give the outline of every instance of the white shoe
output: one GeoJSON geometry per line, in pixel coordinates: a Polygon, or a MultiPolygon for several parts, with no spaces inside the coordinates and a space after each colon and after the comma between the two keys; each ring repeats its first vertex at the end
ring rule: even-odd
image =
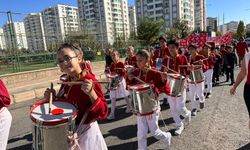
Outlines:
{"type": "Polygon", "coordinates": [[[191,112],[187,115],[189,116],[186,116],[183,120],[184,126],[188,126],[190,124],[191,120],[191,112]]]}
{"type": "Polygon", "coordinates": [[[165,144],[164,150],[170,150],[171,140],[172,136],[170,132],[166,132],[167,134],[168,139],[166,139],[165,144]]]}
{"type": "Polygon", "coordinates": [[[114,120],[115,118],[113,114],[109,114],[109,116],[107,116],[107,119],[110,120],[114,120]]]}
{"type": "Polygon", "coordinates": [[[175,135],[180,135],[184,129],[184,124],[180,125],[182,126],[177,127],[175,131],[175,135]]]}

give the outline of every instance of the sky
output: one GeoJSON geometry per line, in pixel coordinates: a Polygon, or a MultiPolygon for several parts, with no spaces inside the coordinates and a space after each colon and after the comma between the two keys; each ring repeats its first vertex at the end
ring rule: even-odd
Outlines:
{"type": "MultiPolygon", "coordinates": [[[[226,23],[230,21],[237,21],[242,20],[246,23],[250,23],[250,0],[208,0],[206,1],[207,5],[207,17],[218,17],[219,15],[219,23],[222,24],[223,20],[223,14],[224,12],[225,22],[226,23]]],[[[13,15],[13,20],[16,21],[22,21],[25,16],[29,13],[34,12],[39,12],[46,8],[47,7],[51,6],[55,6],[57,4],[65,4],[75,6],[77,6],[77,0],[0,0],[0,12],[13,11],[14,12],[22,13],[22,15],[13,15]]],[[[0,13],[0,27],[2,27],[4,23],[6,23],[7,19],[6,14],[2,14],[0,13]]],[[[127,0],[129,1],[129,5],[133,5],[134,4],[134,0],[127,0]]]]}

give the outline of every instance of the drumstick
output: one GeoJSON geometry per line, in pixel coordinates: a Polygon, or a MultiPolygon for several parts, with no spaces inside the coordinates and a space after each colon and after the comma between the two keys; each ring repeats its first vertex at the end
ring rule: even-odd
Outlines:
{"type": "Polygon", "coordinates": [[[176,71],[172,69],[171,69],[168,67],[164,65],[161,65],[164,67],[173,72],[177,74],[178,74],[180,73],[176,71]]]}
{"type": "Polygon", "coordinates": [[[198,61],[203,61],[209,59],[207,58],[199,60],[193,62],[193,64],[196,63],[200,62],[198,61]]]}
{"type": "Polygon", "coordinates": [[[163,74],[164,72],[157,70],[152,69],[150,68],[146,68],[146,69],[159,73],[163,74]]]}
{"type": "MultiPolygon", "coordinates": [[[[60,81],[56,83],[61,84],[69,84],[74,85],[83,84],[84,81],[76,81],[66,82],[62,82],[60,81]]],[[[93,84],[108,84],[111,82],[107,81],[92,81],[93,84]]]]}
{"type": "Polygon", "coordinates": [[[147,84],[147,83],[137,77],[134,77],[135,79],[142,83],[147,84]]]}
{"type": "MultiPolygon", "coordinates": [[[[179,65],[179,67],[188,67],[192,65],[190,65],[179,65]]],[[[194,67],[201,67],[203,65],[194,65],[194,67]]]]}
{"type": "Polygon", "coordinates": [[[51,110],[53,97],[53,92],[52,94],[53,87],[53,83],[51,81],[51,85],[50,89],[51,91],[49,101],[49,114],[51,114],[51,110]]]}

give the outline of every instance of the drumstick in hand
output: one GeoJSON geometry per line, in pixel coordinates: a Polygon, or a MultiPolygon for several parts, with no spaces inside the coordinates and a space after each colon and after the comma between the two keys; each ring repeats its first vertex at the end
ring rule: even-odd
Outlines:
{"type": "MultiPolygon", "coordinates": [[[[61,84],[65,84],[78,85],[83,83],[83,81],[76,81],[66,82],[62,82],[60,81],[56,83],[61,84]]],[[[107,81],[92,81],[93,84],[108,84],[111,82],[107,81]]]]}
{"type": "Polygon", "coordinates": [[[204,62],[202,61],[209,59],[207,58],[199,60],[193,62],[193,64],[196,63],[201,62],[199,61],[204,62]]]}
{"type": "Polygon", "coordinates": [[[166,68],[171,71],[177,74],[178,74],[180,73],[176,71],[172,69],[171,69],[168,67],[164,65],[161,65],[165,68],[166,68]]]}
{"type": "Polygon", "coordinates": [[[51,91],[49,101],[49,114],[51,114],[51,110],[53,97],[53,91],[52,93],[53,89],[53,83],[51,81],[51,85],[50,89],[51,91]]]}

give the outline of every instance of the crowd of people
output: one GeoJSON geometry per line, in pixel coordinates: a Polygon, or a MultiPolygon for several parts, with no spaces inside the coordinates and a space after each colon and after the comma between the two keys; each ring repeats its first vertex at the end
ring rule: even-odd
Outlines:
{"type": "MultiPolygon", "coordinates": [[[[126,102],[127,106],[125,113],[135,114],[137,118],[137,132],[138,150],[147,150],[147,138],[148,130],[157,139],[161,140],[164,144],[164,149],[169,149],[171,144],[171,133],[163,131],[159,128],[158,121],[161,110],[160,100],[167,100],[176,126],[174,135],[180,135],[191,122],[191,118],[197,115],[197,110],[205,109],[206,100],[212,96],[212,87],[221,83],[220,76],[226,74],[226,82],[231,81],[232,88],[229,93],[235,94],[236,89],[246,75],[247,79],[244,90],[244,98],[246,102],[248,110],[250,110],[249,100],[250,76],[248,72],[249,68],[250,55],[247,48],[242,37],[236,46],[228,45],[213,46],[207,43],[201,48],[194,44],[190,44],[186,49],[179,48],[179,43],[175,40],[171,40],[167,41],[164,37],[159,37],[160,48],[155,50],[152,46],[149,50],[141,49],[136,52],[132,46],[128,47],[127,56],[124,63],[121,58],[118,51],[107,49],[106,54],[106,61],[105,72],[112,84],[107,90],[110,96],[111,102],[111,107],[110,112],[100,84],[93,84],[97,80],[89,64],[83,58],[83,53],[80,47],[74,44],[63,44],[57,51],[57,62],[60,68],[63,73],[64,81],[69,82],[78,81],[82,81],[82,84],[63,84],[58,92],[53,89],[47,89],[44,94],[44,101],[48,103],[51,93],[57,98],[62,99],[76,106],[78,113],[75,124],[77,128],[83,128],[87,130],[83,133],[78,133],[76,138],[79,149],[106,150],[107,146],[98,125],[97,120],[107,119],[113,121],[116,117],[116,100],[120,98],[124,98],[126,102]],[[235,82],[234,75],[234,69],[237,63],[242,68],[235,82]],[[186,106],[187,95],[191,101],[191,111],[186,106]],[[144,101],[145,104],[138,103],[144,101]]],[[[10,97],[7,90],[1,80],[0,85],[0,148],[1,150],[6,148],[9,131],[11,123],[11,116],[7,108],[10,103],[10,97]]],[[[70,141],[75,142],[76,140],[70,141]]]]}

